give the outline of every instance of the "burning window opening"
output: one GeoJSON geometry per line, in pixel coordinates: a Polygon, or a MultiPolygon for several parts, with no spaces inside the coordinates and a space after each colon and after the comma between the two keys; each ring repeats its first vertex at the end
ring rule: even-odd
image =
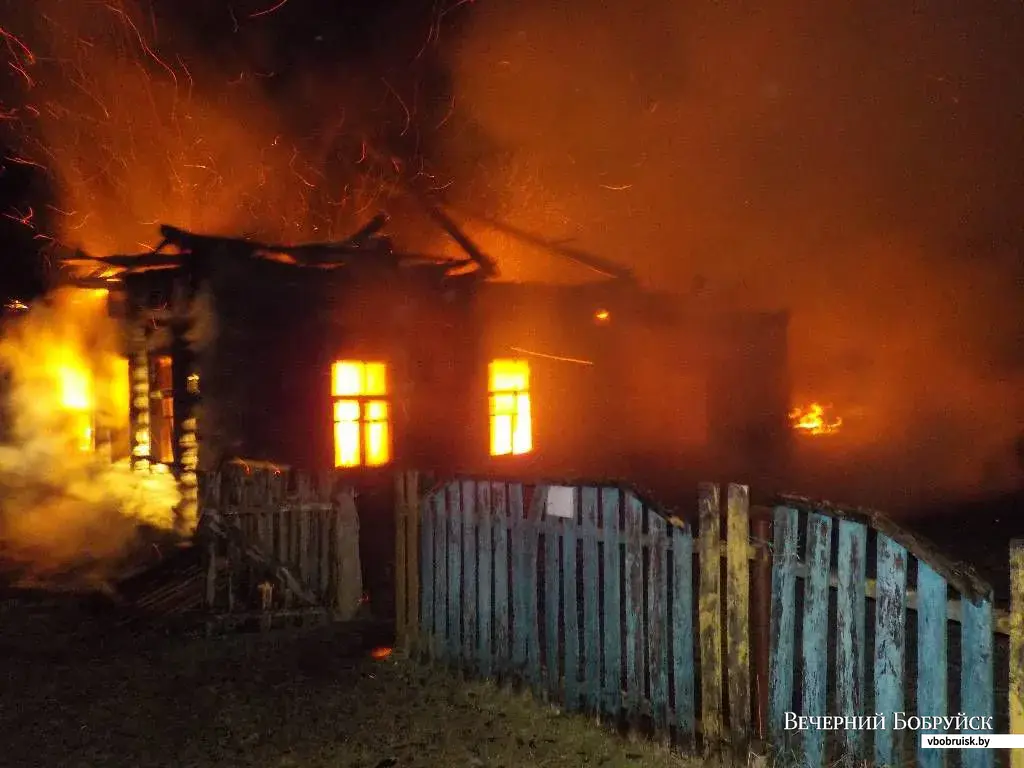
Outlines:
{"type": "Polygon", "coordinates": [[[529,363],[524,360],[499,359],[490,362],[489,369],[490,435],[490,451],[492,456],[525,454],[532,450],[532,428],[529,386],[529,363]]]}
{"type": "Polygon", "coordinates": [[[594,320],[599,324],[607,324],[610,320],[610,312],[606,309],[598,309],[594,314],[594,320]]]}
{"type": "Polygon", "coordinates": [[[385,362],[337,361],[332,365],[332,383],[335,467],[380,466],[389,462],[391,457],[391,436],[388,394],[387,368],[385,362]]]}
{"type": "Polygon", "coordinates": [[[174,407],[172,361],[169,355],[160,355],[153,358],[151,375],[150,406],[150,420],[152,460],[157,463],[168,464],[174,462],[174,407]]]}
{"type": "Polygon", "coordinates": [[[815,402],[805,407],[794,407],[788,415],[793,428],[802,434],[811,435],[824,435],[838,432],[843,423],[843,418],[831,414],[832,404],[823,404],[815,402]]]}

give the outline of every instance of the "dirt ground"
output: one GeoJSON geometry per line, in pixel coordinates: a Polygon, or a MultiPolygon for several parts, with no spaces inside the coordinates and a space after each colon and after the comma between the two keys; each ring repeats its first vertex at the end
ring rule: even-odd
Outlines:
{"type": "Polygon", "coordinates": [[[379,768],[425,766],[513,767],[540,766],[691,766],[695,764],[648,743],[630,743],[587,722],[480,683],[460,684],[453,676],[398,659],[374,660],[367,651],[382,639],[360,631],[332,627],[213,638],[171,636],[110,628],[111,619],[66,606],[26,607],[7,600],[0,605],[0,766],[116,768],[238,766],[310,768],[315,766],[379,768]]]}

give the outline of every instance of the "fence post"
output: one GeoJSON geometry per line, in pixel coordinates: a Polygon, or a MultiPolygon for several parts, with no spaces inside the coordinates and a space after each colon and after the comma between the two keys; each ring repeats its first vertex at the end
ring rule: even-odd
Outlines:
{"type": "MultiPolygon", "coordinates": [[[[1017,539],[1010,542],[1011,596],[1011,621],[1009,663],[1010,676],[1009,687],[1009,697],[1010,733],[1024,734],[1024,539],[1017,539]]],[[[1012,768],[1024,768],[1024,750],[1011,750],[1010,760],[1012,768]]]]}
{"type": "Polygon", "coordinates": [[[718,747],[723,735],[722,710],[723,697],[722,680],[721,556],[719,489],[716,484],[704,483],[699,487],[699,566],[698,631],[700,643],[701,721],[705,753],[718,747]]]}
{"type": "Polygon", "coordinates": [[[394,493],[395,531],[395,624],[396,645],[403,650],[408,650],[406,586],[407,580],[407,571],[406,532],[409,504],[405,494],[407,488],[405,471],[397,471],[394,477],[395,483],[394,493]]]}
{"type": "Polygon", "coordinates": [[[750,734],[750,673],[751,639],[749,608],[749,591],[750,587],[749,562],[750,529],[749,518],[749,489],[746,485],[729,484],[727,492],[727,582],[726,586],[727,634],[727,658],[730,738],[740,754],[745,753],[750,734]]]}

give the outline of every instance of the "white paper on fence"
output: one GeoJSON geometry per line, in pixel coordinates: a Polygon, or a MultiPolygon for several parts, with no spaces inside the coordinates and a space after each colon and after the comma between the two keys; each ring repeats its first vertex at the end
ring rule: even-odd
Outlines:
{"type": "Polygon", "coordinates": [[[575,493],[576,489],[574,487],[552,486],[547,490],[546,513],[549,516],[573,519],[575,512],[575,493]]]}

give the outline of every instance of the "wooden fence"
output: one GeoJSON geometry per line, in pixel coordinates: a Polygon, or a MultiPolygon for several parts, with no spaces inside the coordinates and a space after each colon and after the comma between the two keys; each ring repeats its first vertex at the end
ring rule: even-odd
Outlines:
{"type": "MultiPolygon", "coordinates": [[[[697,531],[627,487],[532,485],[467,479],[448,482],[417,499],[414,476],[399,480],[397,604],[399,641],[416,654],[484,677],[520,682],[566,708],[616,719],[682,746],[744,753],[751,740],[764,739],[776,750],[793,750],[806,765],[822,765],[837,755],[850,765],[863,758],[890,765],[908,760],[941,766],[949,751],[919,749],[921,730],[894,731],[894,714],[991,717],[999,728],[951,725],[931,730],[1024,733],[1024,542],[1011,543],[1012,609],[1008,614],[993,609],[991,590],[968,569],[951,562],[877,513],[854,513],[789,497],[775,506],[772,543],[753,537],[747,487],[728,485],[723,540],[718,486],[701,485],[698,496],[697,531]],[[825,715],[860,718],[858,729],[816,719],[816,727],[793,729],[793,718],[825,715]],[[758,629],[758,591],[770,591],[770,628],[758,629]],[[767,679],[757,657],[770,654],[767,679]],[[772,565],[769,578],[757,564],[767,557],[772,565]],[[884,712],[885,728],[868,719],[884,712]]],[[[992,750],[962,750],[961,765],[992,765],[992,750]]],[[[1024,765],[1016,750],[1013,766],[1024,765]]]]}
{"type": "Polygon", "coordinates": [[[223,472],[203,475],[200,479],[201,528],[218,533],[208,541],[206,601],[209,608],[226,612],[254,610],[265,612],[299,611],[303,609],[323,609],[342,619],[352,618],[362,597],[358,521],[352,489],[339,487],[333,473],[317,478],[253,462],[241,462],[223,472]]]}

